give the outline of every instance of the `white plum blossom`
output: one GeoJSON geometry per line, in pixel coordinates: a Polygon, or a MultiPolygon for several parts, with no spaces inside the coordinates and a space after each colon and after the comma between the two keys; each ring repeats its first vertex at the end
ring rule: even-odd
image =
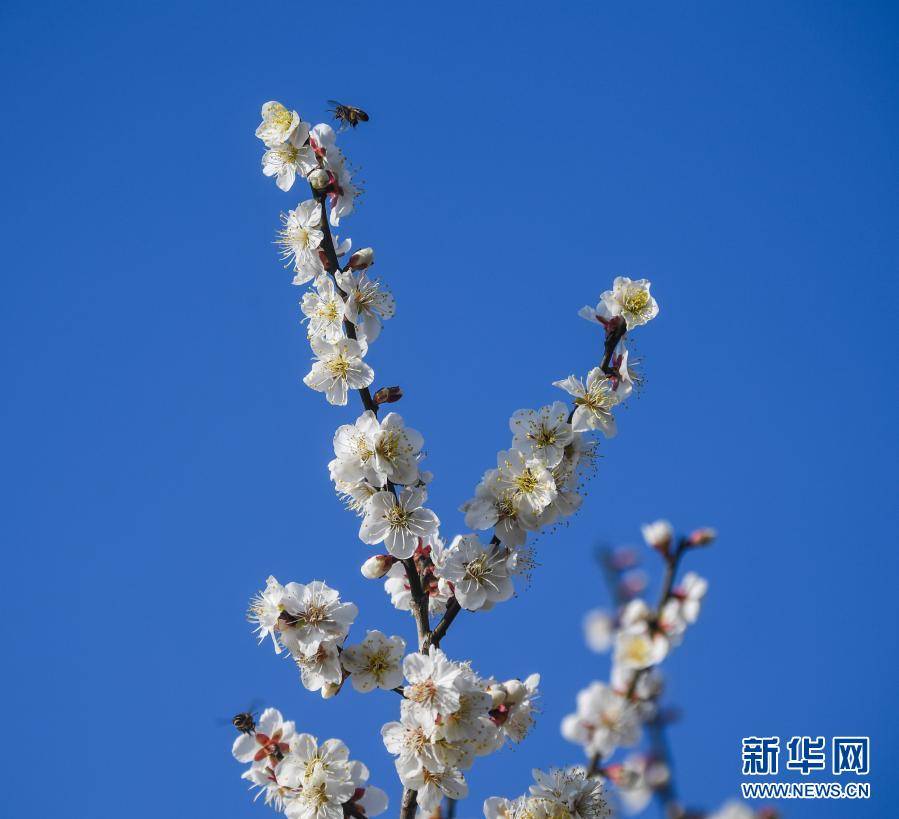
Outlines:
{"type": "Polygon", "coordinates": [[[370,385],[374,377],[374,371],[362,360],[367,350],[364,342],[343,338],[332,344],[318,338],[311,338],[312,349],[317,358],[314,362],[310,371],[303,380],[306,385],[319,392],[324,392],[329,404],[342,406],[347,404],[348,389],[361,389],[370,385]]]}
{"type": "Polygon", "coordinates": [[[549,468],[555,467],[562,460],[566,446],[572,441],[573,434],[571,426],[568,422],[569,411],[565,404],[557,401],[538,410],[517,410],[510,419],[510,428],[513,434],[513,447],[528,455],[539,458],[549,468]]]}
{"type": "Polygon", "coordinates": [[[397,757],[395,761],[398,772],[416,770],[421,764],[437,770],[441,765],[436,748],[438,729],[436,722],[415,708],[412,703],[404,700],[401,704],[401,721],[386,723],[381,730],[382,739],[388,752],[397,757]]]}
{"type": "Polygon", "coordinates": [[[365,638],[361,643],[345,647],[341,655],[341,661],[345,669],[351,673],[350,681],[356,690],[365,693],[377,688],[388,690],[401,686],[403,679],[402,663],[406,642],[399,636],[387,637],[379,630],[369,630],[365,638]]]}
{"type": "Polygon", "coordinates": [[[301,121],[286,140],[278,144],[269,146],[262,157],[262,166],[263,174],[268,177],[275,177],[278,188],[285,192],[291,189],[298,173],[305,176],[318,167],[318,161],[312,149],[307,143],[309,136],[309,124],[301,121]]]}
{"type": "Polygon", "coordinates": [[[299,669],[303,686],[310,691],[321,691],[326,684],[340,685],[343,679],[343,674],[336,642],[322,642],[309,649],[300,647],[293,655],[299,669]]]}
{"type": "Polygon", "coordinates": [[[324,641],[341,641],[345,639],[358,613],[356,604],[341,601],[338,592],[320,581],[313,581],[308,584],[290,582],[285,587],[281,602],[283,610],[280,620],[281,642],[293,653],[311,650],[324,641]]]}
{"type": "Polygon", "coordinates": [[[240,762],[251,762],[254,766],[263,765],[270,761],[277,762],[289,749],[289,745],[295,732],[294,721],[284,721],[281,712],[273,708],[266,708],[256,722],[254,733],[241,733],[233,743],[232,754],[240,762]]]}
{"type": "MultiPolygon", "coordinates": [[[[624,318],[628,331],[647,323],[659,313],[659,306],[650,293],[651,284],[647,279],[632,280],[628,277],[620,276],[615,278],[612,290],[603,292],[594,314],[606,320],[618,316],[624,318]]],[[[581,316],[584,311],[590,308],[582,308],[581,316]]]]}
{"type": "MultiPolygon", "coordinates": [[[[263,104],[261,110],[262,121],[256,130],[255,134],[268,148],[281,145],[288,141],[297,130],[305,131],[308,136],[308,125],[303,123],[298,113],[289,110],[278,101],[270,101],[263,104]]],[[[306,141],[307,136],[304,136],[302,142],[306,141]]]]}
{"type": "MultiPolygon", "coordinates": [[[[501,728],[504,735],[514,742],[518,743],[522,741],[530,731],[535,722],[534,715],[536,711],[536,700],[539,696],[538,688],[540,680],[540,674],[531,674],[522,681],[518,680],[509,680],[498,687],[502,692],[502,702],[498,708],[494,719],[501,728]]],[[[491,691],[496,689],[492,686],[491,691]]]]}
{"type": "Polygon", "coordinates": [[[284,588],[274,576],[268,576],[265,590],[256,594],[251,601],[248,612],[248,620],[257,624],[258,642],[262,643],[267,635],[271,637],[276,652],[281,653],[281,647],[276,637],[275,632],[279,627],[278,621],[283,609],[282,604],[284,588]]]}
{"type": "Polygon", "coordinates": [[[301,309],[308,321],[308,336],[318,338],[332,344],[338,342],[344,335],[343,325],[345,305],[332,280],[328,275],[322,274],[315,279],[314,290],[307,291],[301,302],[301,309]]]}
{"type": "Polygon", "coordinates": [[[606,610],[594,609],[587,613],[584,619],[584,629],[587,645],[593,651],[599,653],[606,653],[612,646],[615,627],[615,620],[606,610]]]}
{"type": "Polygon", "coordinates": [[[315,737],[307,733],[294,735],[290,743],[289,752],[277,768],[277,780],[282,784],[295,789],[302,789],[315,773],[320,773],[334,780],[349,778],[349,750],[343,742],[337,739],[328,739],[319,745],[315,737]]]}
{"type": "Polygon", "coordinates": [[[652,614],[644,601],[637,599],[630,602],[623,610],[620,619],[620,626],[615,639],[614,661],[615,665],[627,670],[639,671],[658,664],[665,658],[669,649],[669,641],[661,631],[656,629],[652,621],[652,614]]]}
{"type": "MultiPolygon", "coordinates": [[[[390,597],[392,605],[400,611],[411,611],[411,594],[404,566],[399,563],[395,563],[386,574],[384,586],[385,590],[390,597]]],[[[444,613],[448,603],[453,594],[450,584],[444,578],[437,578],[435,583],[430,584],[428,591],[429,614],[433,617],[444,613]]],[[[433,536],[429,539],[433,542],[437,537],[433,536]]]]}
{"type": "Polygon", "coordinates": [[[676,637],[684,633],[688,625],[695,623],[698,618],[702,602],[708,587],[707,581],[696,573],[688,572],[683,578],[679,585],[672,590],[671,595],[662,607],[659,617],[659,625],[667,635],[676,637]]]}
{"type": "Polygon", "coordinates": [[[538,517],[528,509],[522,506],[518,495],[514,489],[505,486],[500,479],[500,471],[496,469],[487,471],[475,491],[475,497],[464,503],[459,510],[465,513],[465,524],[471,528],[479,530],[493,528],[497,538],[507,547],[523,546],[527,538],[526,531],[538,529],[538,517]]]}
{"type": "Polygon", "coordinates": [[[549,802],[552,807],[546,812],[551,816],[565,816],[571,819],[597,819],[609,816],[611,812],[605,797],[603,782],[598,778],[590,777],[584,768],[574,767],[563,771],[555,770],[548,773],[538,770],[532,771],[536,783],[530,787],[531,796],[549,802]]]}
{"type": "Polygon", "coordinates": [[[323,273],[324,269],[319,253],[319,248],[322,242],[324,235],[321,229],[322,212],[320,203],[311,198],[299,204],[297,208],[281,215],[282,227],[278,232],[276,243],[281,249],[281,256],[288,266],[293,265],[295,272],[293,284],[298,285],[305,284],[323,273]]]}
{"type": "Polygon", "coordinates": [[[615,420],[610,410],[619,403],[621,398],[615,390],[613,382],[605,375],[599,367],[595,367],[587,375],[586,383],[572,375],[560,381],[553,382],[554,386],[561,388],[574,397],[575,408],[571,422],[574,432],[599,429],[608,438],[614,437],[617,431],[615,420]]]}
{"type": "Polygon", "coordinates": [[[337,283],[346,295],[346,317],[356,326],[358,336],[365,338],[371,344],[380,334],[382,321],[392,318],[395,313],[395,301],[392,295],[381,286],[380,282],[370,279],[364,271],[347,270],[336,273],[337,283]]]}
{"type": "Polygon", "coordinates": [[[631,747],[639,741],[640,723],[637,711],[625,696],[601,682],[594,682],[577,694],[577,710],[563,719],[561,729],[564,738],[583,747],[587,756],[595,754],[605,757],[618,747],[631,747]]]}
{"type": "Polygon", "coordinates": [[[665,763],[642,754],[631,754],[620,765],[614,777],[619,789],[618,793],[626,812],[633,814],[643,811],[651,801],[656,790],[664,786],[670,779],[670,770],[665,763]]]}
{"type": "Polygon", "coordinates": [[[349,482],[363,479],[373,486],[382,487],[388,479],[395,484],[411,485],[419,479],[418,461],[424,441],[419,432],[405,426],[402,417],[396,413],[389,413],[380,422],[372,411],[366,411],[354,424],[340,426],[334,436],[334,448],[336,459],[331,465],[332,477],[349,482]]]}
{"type": "Polygon", "coordinates": [[[498,452],[497,459],[497,488],[511,491],[513,501],[518,508],[536,516],[555,499],[557,492],[554,479],[544,463],[536,457],[531,457],[517,449],[498,452]]]}
{"type": "Polygon", "coordinates": [[[456,599],[464,609],[476,610],[508,599],[515,593],[508,566],[509,554],[505,549],[491,544],[485,546],[475,534],[456,536],[447,551],[439,575],[454,584],[456,599]]]}
{"type": "Polygon", "coordinates": [[[288,819],[344,819],[343,803],[349,802],[356,788],[349,777],[331,777],[320,769],[316,769],[311,775],[305,779],[303,787],[296,797],[287,802],[285,812],[288,819]]]}
{"type": "Polygon", "coordinates": [[[389,553],[397,558],[404,559],[411,557],[418,545],[419,538],[425,538],[437,532],[439,525],[439,519],[432,511],[422,506],[427,494],[421,488],[405,488],[397,497],[391,491],[379,491],[369,500],[359,534],[360,539],[365,543],[374,545],[383,542],[389,553]]]}
{"type": "Polygon", "coordinates": [[[672,541],[674,534],[672,525],[666,520],[661,519],[652,523],[641,525],[641,531],[647,545],[663,552],[667,551],[672,541]]]}
{"type": "Polygon", "coordinates": [[[431,813],[439,807],[444,798],[459,800],[465,798],[468,793],[468,786],[460,770],[454,767],[448,767],[442,770],[432,771],[422,765],[406,774],[402,780],[405,787],[417,790],[417,802],[419,809],[427,814],[431,813]]]}
{"type": "Polygon", "coordinates": [[[442,650],[431,645],[428,654],[410,654],[403,660],[403,672],[409,684],[404,688],[404,695],[413,705],[418,714],[435,722],[440,715],[450,714],[459,708],[460,694],[457,681],[463,670],[448,659],[442,650]]]}

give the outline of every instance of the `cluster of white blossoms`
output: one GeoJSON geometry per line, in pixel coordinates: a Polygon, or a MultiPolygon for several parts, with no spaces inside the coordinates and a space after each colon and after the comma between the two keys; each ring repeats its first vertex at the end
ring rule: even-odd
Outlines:
{"type": "Polygon", "coordinates": [[[467,795],[468,789],[463,772],[471,767],[475,758],[501,749],[508,742],[521,742],[534,724],[539,675],[532,675],[523,681],[514,679],[503,682],[479,677],[468,664],[451,661],[441,650],[432,646],[427,654],[410,654],[403,660],[403,670],[407,683],[403,690],[399,721],[386,724],[381,731],[386,749],[397,758],[394,763],[403,786],[417,791],[418,808],[426,812],[433,812],[444,798],[459,799],[467,795]]]}
{"type": "Polygon", "coordinates": [[[601,780],[582,767],[575,767],[547,772],[536,770],[532,772],[535,782],[530,788],[528,793],[512,800],[500,797],[489,797],[484,804],[485,819],[593,819],[610,816],[611,812],[601,780]]]}
{"type": "Polygon", "coordinates": [[[472,498],[461,507],[467,525],[476,530],[492,530],[492,542],[511,554],[525,543],[528,532],[535,532],[576,512],[583,501],[578,489],[580,471],[593,463],[596,443],[587,436],[596,429],[608,438],[617,434],[613,409],[631,395],[638,377],[629,362],[624,338],[627,331],[647,322],[658,314],[658,305],[650,293],[650,281],[617,277],[611,290],[604,292],[597,308],[583,307],[578,314],[605,327],[606,354],[602,364],[591,369],[583,379],[574,375],[553,383],[570,395],[568,404],[557,401],[539,408],[518,410],[512,416],[509,424],[512,434],[511,448],[498,453],[496,467],[485,472],[472,498]]]}
{"type": "Polygon", "coordinates": [[[232,753],[239,762],[251,764],[242,775],[264,798],[265,802],[291,819],[343,819],[348,815],[373,817],[385,811],[389,800],[383,790],[368,785],[369,771],[361,762],[350,760],[348,748],[338,739],[329,739],[319,744],[316,738],[306,733],[296,733],[294,721],[284,721],[281,712],[268,707],[257,721],[252,719],[233,744],[232,753]]]}

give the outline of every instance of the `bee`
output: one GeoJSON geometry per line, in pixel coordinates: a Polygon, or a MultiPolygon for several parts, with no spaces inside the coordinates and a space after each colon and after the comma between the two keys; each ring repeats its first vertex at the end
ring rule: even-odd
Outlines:
{"type": "Polygon", "coordinates": [[[255,719],[256,715],[252,712],[249,711],[236,714],[231,720],[232,725],[242,734],[251,734],[255,733],[256,726],[255,719]]]}
{"type": "Polygon", "coordinates": [[[328,100],[329,103],[335,107],[331,110],[336,120],[342,123],[341,128],[349,126],[355,129],[360,122],[365,122],[369,121],[369,115],[361,109],[353,106],[345,105],[334,100],[328,100]]]}

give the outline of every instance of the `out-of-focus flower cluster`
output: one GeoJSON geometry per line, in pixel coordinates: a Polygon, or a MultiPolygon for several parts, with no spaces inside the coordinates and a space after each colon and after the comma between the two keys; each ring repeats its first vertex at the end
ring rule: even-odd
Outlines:
{"type": "Polygon", "coordinates": [[[265,802],[292,819],[343,819],[347,815],[375,816],[385,811],[389,800],[382,789],[368,785],[369,771],[361,762],[350,760],[348,747],[338,739],[329,739],[319,744],[316,738],[307,733],[296,733],[294,721],[285,721],[278,709],[268,708],[242,732],[233,744],[232,753],[237,760],[250,765],[242,775],[264,798],[265,802]]]}

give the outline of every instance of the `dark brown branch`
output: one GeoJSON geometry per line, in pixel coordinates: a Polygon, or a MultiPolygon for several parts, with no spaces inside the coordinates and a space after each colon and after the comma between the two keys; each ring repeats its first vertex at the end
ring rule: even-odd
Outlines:
{"type": "Polygon", "coordinates": [[[462,609],[455,596],[448,601],[446,612],[441,620],[431,633],[430,637],[429,644],[434,646],[439,647],[441,641],[458,614],[462,609]]]}

